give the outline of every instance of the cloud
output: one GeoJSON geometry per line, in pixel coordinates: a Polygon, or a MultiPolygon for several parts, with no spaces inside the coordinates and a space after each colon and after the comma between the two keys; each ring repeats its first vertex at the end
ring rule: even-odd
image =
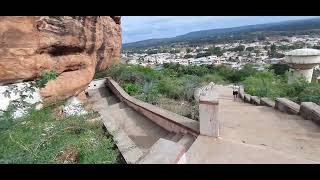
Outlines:
{"type": "Polygon", "coordinates": [[[313,17],[315,16],[122,16],[122,23],[123,43],[133,42],[147,39],[156,38],[163,38],[172,37],[188,33],[189,32],[209,29],[233,27],[247,25],[258,24],[291,20],[304,19],[313,17]]]}

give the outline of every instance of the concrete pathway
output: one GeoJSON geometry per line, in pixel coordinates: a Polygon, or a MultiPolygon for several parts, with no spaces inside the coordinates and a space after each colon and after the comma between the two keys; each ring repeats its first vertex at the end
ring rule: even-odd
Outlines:
{"type": "Polygon", "coordinates": [[[231,87],[220,86],[216,89],[220,95],[219,116],[221,123],[220,139],[216,139],[203,136],[199,136],[186,154],[186,163],[267,163],[320,163],[320,127],[312,122],[295,115],[290,115],[277,111],[270,107],[256,106],[245,103],[239,98],[235,103],[233,100],[231,87]]]}

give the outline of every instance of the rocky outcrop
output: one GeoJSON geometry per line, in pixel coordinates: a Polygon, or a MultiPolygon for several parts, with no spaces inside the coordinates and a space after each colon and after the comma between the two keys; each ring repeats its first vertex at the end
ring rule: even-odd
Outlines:
{"type": "Polygon", "coordinates": [[[0,84],[7,84],[39,78],[45,71],[55,71],[58,75],[57,79],[49,81],[45,87],[41,89],[41,95],[45,101],[61,100],[72,96],[76,96],[86,88],[92,79],[96,71],[104,70],[113,64],[119,62],[121,46],[121,37],[120,16],[15,16],[9,17],[3,15],[0,19],[0,84]]]}

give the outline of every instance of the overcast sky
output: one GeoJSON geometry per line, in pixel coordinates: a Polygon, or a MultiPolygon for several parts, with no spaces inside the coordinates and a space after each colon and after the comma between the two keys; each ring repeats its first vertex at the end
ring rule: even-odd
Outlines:
{"type": "Polygon", "coordinates": [[[316,17],[314,16],[122,16],[122,27],[123,43],[126,43],[155,38],[160,38],[173,37],[184,34],[194,31],[219,28],[237,27],[238,26],[258,24],[265,23],[277,22],[289,20],[306,19],[316,17]]]}

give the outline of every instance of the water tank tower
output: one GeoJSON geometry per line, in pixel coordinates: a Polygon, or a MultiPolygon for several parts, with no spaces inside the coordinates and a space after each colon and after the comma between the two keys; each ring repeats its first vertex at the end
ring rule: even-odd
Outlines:
{"type": "Polygon", "coordinates": [[[308,82],[311,82],[312,78],[313,72],[314,67],[320,64],[320,50],[312,49],[304,48],[306,49],[299,49],[293,50],[287,53],[286,54],[285,60],[288,64],[293,70],[289,73],[288,82],[290,84],[295,81],[298,77],[304,76],[308,82]]]}

